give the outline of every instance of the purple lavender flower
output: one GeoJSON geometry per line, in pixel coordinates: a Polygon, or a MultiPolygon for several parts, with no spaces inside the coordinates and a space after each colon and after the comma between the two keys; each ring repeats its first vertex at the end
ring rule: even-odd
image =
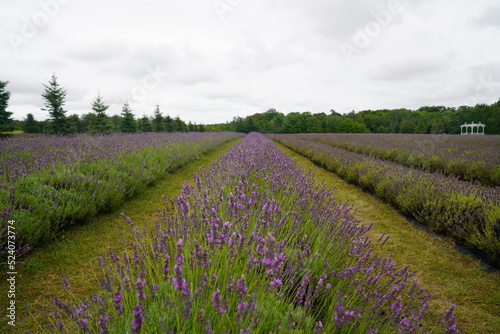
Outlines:
{"type": "Polygon", "coordinates": [[[145,312],[142,304],[141,303],[137,303],[133,311],[133,317],[131,331],[132,334],[136,334],[140,332],[144,323],[145,319],[145,312]]]}
{"type": "Polygon", "coordinates": [[[223,309],[221,303],[222,303],[222,299],[220,295],[220,290],[216,290],[212,295],[212,299],[211,300],[214,307],[217,311],[219,313],[223,312],[223,309]]]}
{"type": "Polygon", "coordinates": [[[456,324],[456,317],[454,314],[454,310],[457,306],[454,304],[452,304],[450,309],[446,310],[444,313],[444,319],[446,323],[446,326],[445,333],[458,333],[460,332],[456,324]]]}
{"type": "Polygon", "coordinates": [[[146,281],[141,279],[142,278],[138,277],[136,283],[137,290],[136,294],[139,299],[139,301],[143,300],[146,298],[145,289],[146,281]]]}
{"type": "Polygon", "coordinates": [[[62,275],[62,286],[66,289],[70,289],[70,284],[65,274],[63,272],[62,275]]]}
{"type": "Polygon", "coordinates": [[[103,314],[101,314],[99,318],[98,324],[100,328],[99,333],[100,334],[108,334],[109,332],[109,330],[107,325],[108,319],[109,321],[112,317],[111,316],[107,317],[103,314]]]}
{"type": "Polygon", "coordinates": [[[283,280],[275,278],[277,279],[273,279],[269,284],[271,287],[278,287],[282,285],[282,281],[283,280]]]}
{"type": "Polygon", "coordinates": [[[123,311],[122,294],[121,289],[120,287],[115,297],[113,298],[114,306],[117,311],[118,315],[120,315],[123,311]]]}

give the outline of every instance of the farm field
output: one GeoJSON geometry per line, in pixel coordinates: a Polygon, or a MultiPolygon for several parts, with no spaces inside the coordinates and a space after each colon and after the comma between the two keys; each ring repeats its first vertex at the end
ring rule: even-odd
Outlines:
{"type": "Polygon", "coordinates": [[[311,161],[300,154],[278,143],[279,148],[289,155],[306,171],[313,170],[318,184],[324,183],[328,187],[335,189],[334,196],[341,202],[347,201],[353,205],[355,211],[354,216],[362,222],[375,222],[373,228],[367,233],[374,241],[384,234],[392,235],[384,246],[375,248],[375,252],[384,256],[392,255],[394,260],[400,265],[408,265],[417,272],[415,277],[421,281],[423,286],[435,296],[430,301],[430,312],[437,314],[444,311],[452,302],[457,304],[456,312],[458,317],[457,321],[463,333],[497,333],[500,329],[500,290],[497,285],[500,280],[500,270],[488,267],[484,262],[465,252],[449,238],[438,235],[410,222],[389,204],[381,202],[376,196],[345,180],[311,161]]]}
{"type": "MultiPolygon", "coordinates": [[[[168,176],[161,179],[151,185],[139,194],[125,201],[110,212],[101,214],[92,218],[85,224],[75,225],[61,231],[61,235],[51,243],[45,244],[26,254],[21,260],[23,264],[17,266],[18,276],[16,287],[19,293],[17,297],[17,314],[16,329],[9,326],[4,322],[0,322],[0,333],[16,333],[30,331],[34,333],[46,333],[43,326],[47,321],[42,308],[52,308],[52,299],[63,291],[61,285],[61,274],[65,273],[72,283],[71,298],[85,298],[96,292],[101,276],[96,256],[107,252],[107,247],[113,247],[120,252],[122,236],[128,240],[132,240],[129,226],[121,216],[119,212],[125,212],[136,221],[155,223],[158,217],[158,213],[165,205],[164,195],[180,195],[183,181],[192,179],[193,173],[197,171],[200,166],[208,165],[229,149],[233,144],[242,138],[237,137],[201,155],[196,159],[185,165],[170,172],[168,176]],[[31,316],[27,311],[24,305],[23,300],[29,301],[31,316]]],[[[2,308],[6,308],[8,304],[7,294],[1,293],[0,298],[2,308]]],[[[2,280],[0,290],[5,292],[7,288],[6,281],[2,280]]]]}
{"type": "Polygon", "coordinates": [[[346,149],[354,152],[371,155],[406,166],[423,168],[432,172],[441,172],[448,175],[455,175],[466,181],[477,181],[487,186],[500,186],[500,136],[474,136],[452,135],[422,135],[400,134],[301,134],[298,138],[319,142],[346,149]]]}
{"type": "MultiPolygon", "coordinates": [[[[138,224],[122,246],[119,235],[106,237],[110,251],[104,245],[99,249],[109,255],[100,257],[102,274],[91,269],[75,274],[70,269],[78,270],[70,254],[80,252],[86,242],[68,236],[46,253],[47,257],[59,257],[57,249],[65,249],[67,261],[56,273],[43,265],[44,257],[27,255],[26,277],[36,274],[39,280],[50,270],[52,285],[60,285],[62,271],[71,287],[48,295],[60,297],[58,313],[49,312],[53,326],[64,326],[64,332],[73,332],[78,326],[96,331],[107,326],[118,332],[127,332],[134,328],[143,332],[161,332],[169,329],[151,323],[151,319],[162,319],[176,332],[187,329],[201,332],[241,326],[253,332],[331,332],[339,327],[350,332],[366,332],[370,326],[385,331],[423,332],[423,327],[433,327],[435,318],[444,312],[447,316],[431,332],[455,332],[454,323],[475,333],[488,333],[498,327],[498,274],[487,274],[479,263],[440,245],[421,230],[409,237],[408,224],[394,228],[395,214],[381,227],[392,229],[390,239],[378,225],[378,205],[373,214],[362,212],[363,226],[358,222],[357,205],[347,202],[354,190],[338,193],[316,186],[317,182],[261,135],[251,134],[209,168],[198,173],[194,181],[183,186],[181,196],[168,201],[159,221],[152,216],[133,215],[126,220],[138,224]],[[410,241],[416,249],[426,249],[439,258],[432,264],[398,248],[410,241]],[[83,299],[95,292],[99,283],[88,284],[88,274],[100,279],[102,297],[83,299]],[[466,293],[466,286],[480,283],[482,292],[466,293]],[[433,298],[417,291],[422,287],[438,296],[433,298]],[[453,303],[458,304],[456,320],[449,310],[453,303]],[[164,305],[172,310],[170,318],[164,317],[164,305]],[[147,232],[142,231],[145,220],[149,222],[147,232]],[[341,296],[333,292],[340,289],[346,294],[341,296]],[[454,281],[455,289],[444,287],[454,281]],[[377,221],[375,227],[370,226],[370,221],[377,221]],[[395,269],[389,274],[388,267],[395,269]]],[[[93,226],[83,226],[79,228],[91,239],[93,226]]],[[[91,262],[91,249],[80,261],[91,262]]],[[[43,332],[43,328],[31,325],[32,332],[43,332]]],[[[302,159],[306,171],[314,166],[302,159]]],[[[140,206],[151,200],[148,194],[140,206]]],[[[331,178],[332,174],[324,172],[321,176],[331,178]]]]}
{"type": "Polygon", "coordinates": [[[12,220],[16,221],[16,239],[18,256],[41,244],[58,236],[61,230],[73,224],[82,223],[99,213],[110,211],[126,199],[140,192],[167,173],[189,162],[204,152],[241,135],[234,133],[150,133],[148,134],[117,134],[102,136],[81,135],[72,137],[50,136],[37,137],[21,136],[11,140],[0,140],[0,214],[3,218],[0,228],[3,251],[5,255],[6,245],[7,221],[12,220]]]}
{"type": "MultiPolygon", "coordinates": [[[[398,267],[392,258],[373,255],[373,244],[365,234],[372,226],[360,224],[353,216],[349,205],[335,201],[330,190],[314,186],[314,178],[297,167],[293,161],[262,135],[254,133],[247,136],[209,168],[195,175],[195,185],[184,184],[181,196],[176,197],[170,210],[163,212],[162,219],[145,231],[134,227],[135,242],[128,246],[129,252],[120,257],[111,247],[107,256],[101,256],[99,262],[103,270],[102,291],[90,299],[67,303],[56,298],[53,302],[61,309],[54,316],[54,326],[61,328],[81,328],[85,331],[112,330],[118,332],[163,332],[220,332],[224,330],[251,332],[331,332],[337,329],[364,332],[377,329],[382,332],[400,331],[423,332],[429,323],[434,332],[455,332],[456,328],[452,304],[438,323],[427,317],[427,303],[431,296],[423,290],[408,267],[398,267]]],[[[63,284],[69,289],[71,283],[63,279],[63,284]]],[[[381,237],[378,242],[384,243],[387,237],[381,237]]]]}
{"type": "Polygon", "coordinates": [[[302,135],[270,135],[269,137],[305,156],[329,170],[373,193],[378,197],[391,204],[404,213],[410,215],[419,221],[429,226],[432,230],[443,233],[464,244],[469,248],[481,251],[488,260],[496,265],[500,264],[500,192],[498,187],[488,187],[465,181],[439,173],[433,173],[417,168],[406,167],[399,164],[368,155],[354,152],[319,142],[301,139],[302,135]]]}

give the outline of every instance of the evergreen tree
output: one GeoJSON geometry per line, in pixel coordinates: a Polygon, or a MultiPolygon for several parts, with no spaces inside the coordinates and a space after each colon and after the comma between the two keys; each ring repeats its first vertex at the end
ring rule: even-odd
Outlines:
{"type": "Polygon", "coordinates": [[[111,127],[109,123],[108,117],[105,112],[109,107],[109,105],[106,105],[103,100],[99,92],[97,97],[92,103],[92,109],[95,113],[96,116],[93,118],[89,126],[89,133],[108,133],[111,131],[111,127]]]}
{"type": "Polygon", "coordinates": [[[81,117],[81,121],[83,130],[83,132],[90,133],[90,125],[96,122],[96,117],[97,117],[95,113],[90,112],[85,114],[84,113],[81,117]]]}
{"type": "Polygon", "coordinates": [[[173,122],[174,132],[187,132],[187,126],[184,121],[181,120],[179,116],[177,116],[174,120],[173,122]]]}
{"type": "Polygon", "coordinates": [[[122,117],[119,115],[114,115],[109,117],[109,122],[111,126],[111,132],[117,132],[121,131],[121,129],[122,117]]]}
{"type": "Polygon", "coordinates": [[[6,110],[8,106],[8,101],[10,98],[10,92],[5,89],[7,88],[5,88],[8,83],[8,81],[2,82],[4,81],[0,81],[0,132],[3,131],[12,131],[12,127],[11,124],[12,120],[11,118],[12,112],[10,112],[6,110]]]}
{"type": "Polygon", "coordinates": [[[39,132],[42,133],[51,133],[53,129],[52,124],[52,123],[50,120],[46,119],[47,120],[39,121],[38,120],[39,128],[39,132]]]}
{"type": "Polygon", "coordinates": [[[66,133],[83,133],[83,125],[81,120],[78,114],[74,114],[67,117],[66,122],[66,129],[67,127],[66,133]]]}
{"type": "Polygon", "coordinates": [[[169,132],[173,132],[175,131],[174,120],[168,115],[164,117],[165,131],[169,132]]]}
{"type": "Polygon", "coordinates": [[[57,81],[57,77],[53,74],[50,81],[48,85],[44,85],[45,90],[42,96],[45,100],[44,103],[46,107],[41,109],[49,112],[51,123],[52,121],[52,132],[58,134],[63,134],[69,132],[66,122],[66,110],[63,108],[65,103],[66,94],[66,90],[60,87],[57,81]]]}
{"type": "Polygon", "coordinates": [[[166,129],[164,118],[161,113],[160,110],[159,105],[156,105],[156,109],[155,109],[152,121],[152,130],[155,132],[164,132],[166,129]]]}
{"type": "Polygon", "coordinates": [[[123,105],[121,116],[122,114],[122,120],[120,126],[120,130],[123,132],[135,132],[137,131],[137,127],[136,122],[134,118],[134,114],[132,112],[129,107],[128,102],[125,102],[124,107],[123,105]]]}
{"type": "Polygon", "coordinates": [[[142,115],[144,116],[138,120],[138,131],[141,132],[151,132],[152,130],[152,126],[151,121],[146,115],[142,115]]]}
{"type": "Polygon", "coordinates": [[[41,127],[38,121],[35,120],[33,115],[30,113],[29,113],[24,121],[24,127],[23,131],[26,133],[40,133],[41,131],[41,127]]]}

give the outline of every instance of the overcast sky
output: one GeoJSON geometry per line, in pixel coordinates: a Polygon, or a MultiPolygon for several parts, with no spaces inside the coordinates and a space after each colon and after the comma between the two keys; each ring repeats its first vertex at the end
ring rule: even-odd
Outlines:
{"type": "Polygon", "coordinates": [[[341,113],[368,109],[397,108],[416,109],[424,105],[442,105],[454,107],[496,102],[500,97],[500,0],[412,0],[390,1],[368,0],[347,1],[333,0],[147,0],[140,1],[116,0],[0,0],[0,80],[10,82],[7,88],[11,93],[9,108],[15,119],[23,119],[31,112],[39,121],[48,118],[48,113],[41,110],[43,86],[55,72],[61,86],[67,90],[67,115],[89,113],[91,104],[99,92],[110,107],[108,115],[119,114],[124,102],[128,101],[136,117],[153,114],[156,103],[164,115],[178,116],[185,121],[208,124],[230,121],[234,116],[246,116],[272,108],[284,113],[297,111],[326,112],[333,109],[341,113]]]}

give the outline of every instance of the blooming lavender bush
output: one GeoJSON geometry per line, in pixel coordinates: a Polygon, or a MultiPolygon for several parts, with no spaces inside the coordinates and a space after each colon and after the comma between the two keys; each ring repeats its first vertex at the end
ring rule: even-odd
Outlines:
{"type": "MultiPolygon", "coordinates": [[[[51,318],[52,326],[62,332],[82,331],[88,333],[315,333],[419,333],[434,332],[457,333],[453,305],[436,323],[426,318],[430,294],[426,294],[408,267],[398,268],[391,257],[383,258],[371,254],[374,246],[365,235],[371,226],[364,226],[352,216],[350,204],[336,202],[330,190],[314,185],[313,175],[306,174],[262,135],[252,132],[214,164],[194,177],[195,185],[184,184],[182,195],[172,200],[166,199],[167,206],[156,225],[139,229],[124,215],[131,225],[135,240],[122,255],[109,248],[109,255],[98,257],[103,273],[101,280],[102,291],[86,300],[63,301],[59,298],[53,299],[57,309],[51,318]],[[430,328],[424,326],[424,321],[435,324],[430,328]]],[[[378,241],[384,243],[388,236],[384,236],[378,241]]]]}
{"type": "Polygon", "coordinates": [[[421,222],[426,224],[433,229],[447,234],[471,248],[482,251],[490,261],[500,265],[500,187],[486,187],[452,178],[439,173],[431,173],[418,169],[406,167],[374,157],[349,151],[326,144],[300,139],[294,135],[272,135],[271,138],[285,145],[344,178],[372,192],[404,212],[411,215],[421,222]]]}
{"type": "Polygon", "coordinates": [[[382,159],[386,159],[410,167],[420,167],[433,172],[441,172],[458,176],[464,180],[471,181],[477,181],[487,186],[500,186],[500,136],[472,136],[450,135],[413,135],[391,134],[300,134],[300,138],[324,143],[359,153],[373,155],[382,159]]]}
{"type": "Polygon", "coordinates": [[[238,136],[236,133],[149,133],[145,134],[114,134],[107,136],[97,136],[81,135],[73,137],[63,136],[24,137],[0,141],[0,241],[5,242],[7,220],[16,220],[16,243],[23,248],[17,251],[18,256],[40,243],[53,238],[65,226],[84,221],[100,212],[109,211],[129,197],[137,193],[170,171],[186,163],[200,154],[238,136]]]}

